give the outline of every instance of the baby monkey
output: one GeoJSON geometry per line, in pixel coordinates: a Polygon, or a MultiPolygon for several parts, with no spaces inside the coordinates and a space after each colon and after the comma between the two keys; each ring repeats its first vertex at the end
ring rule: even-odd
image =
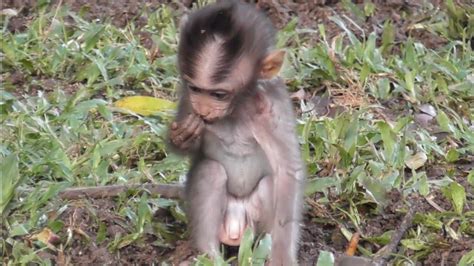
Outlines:
{"type": "Polygon", "coordinates": [[[246,229],[250,228],[256,233],[270,233],[272,238],[270,265],[297,265],[296,259],[305,171],[295,130],[295,120],[290,99],[284,82],[277,76],[284,59],[284,51],[272,50],[275,42],[275,31],[270,21],[253,6],[235,1],[220,1],[192,13],[182,27],[178,51],[178,66],[182,80],[182,88],[177,116],[170,126],[170,143],[174,150],[190,155],[192,160],[185,187],[185,197],[193,241],[199,250],[213,256],[219,253],[220,243],[238,247],[246,229]]]}

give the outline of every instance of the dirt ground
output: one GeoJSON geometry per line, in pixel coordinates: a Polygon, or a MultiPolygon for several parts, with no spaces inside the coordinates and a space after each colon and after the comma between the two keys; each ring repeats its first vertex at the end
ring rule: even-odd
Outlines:
{"type": "MultiPolygon", "coordinates": [[[[167,261],[175,265],[181,260],[192,257],[194,254],[187,239],[185,223],[172,223],[173,219],[168,212],[155,214],[154,220],[162,222],[166,219],[170,221],[174,236],[178,236],[172,244],[165,245],[152,234],[143,242],[131,244],[112,252],[108,247],[116,234],[127,234],[127,222],[114,213],[115,203],[112,199],[91,200],[86,204],[80,201],[71,203],[69,208],[58,218],[69,223],[63,228],[73,228],[80,233],[74,234],[72,246],[65,254],[52,254],[44,251],[41,256],[51,258],[60,265],[70,262],[74,264],[104,264],[113,261],[125,264],[148,264],[158,261],[167,261]],[[98,220],[106,225],[106,241],[97,241],[98,220]]],[[[313,199],[308,199],[300,244],[299,257],[301,265],[315,265],[320,249],[342,254],[348,244],[336,222],[337,218],[336,210],[328,210],[323,206],[318,206],[313,199]]],[[[307,28],[316,28],[319,23],[325,24],[330,38],[338,34],[341,30],[328,18],[335,14],[351,16],[342,6],[339,0],[283,1],[262,0],[257,5],[268,14],[279,29],[295,16],[299,17],[299,26],[307,28]]],[[[88,9],[85,16],[89,19],[108,19],[117,26],[124,27],[129,21],[135,21],[138,26],[137,30],[147,22],[142,10],[154,10],[161,4],[170,4],[180,13],[187,13],[193,1],[138,0],[65,0],[61,1],[53,0],[70,6],[72,10],[88,9]]],[[[411,36],[424,43],[427,47],[435,48],[444,44],[445,40],[426,31],[408,29],[413,23],[424,18],[423,14],[419,12],[422,0],[409,1],[397,0],[375,0],[377,14],[362,23],[362,28],[368,32],[381,30],[375,26],[388,19],[392,20],[395,25],[397,42],[402,42],[411,36]],[[409,19],[405,19],[400,16],[401,11],[415,14],[409,19]]],[[[394,207],[384,210],[383,215],[371,216],[368,212],[365,217],[367,221],[364,227],[364,234],[369,236],[396,229],[404,214],[394,207]]],[[[20,10],[20,15],[12,18],[9,27],[10,31],[24,31],[37,2],[33,0],[3,0],[0,4],[0,9],[11,8],[20,10]]],[[[467,247],[474,246],[474,241],[466,240],[466,246],[447,242],[444,252],[431,253],[424,265],[438,265],[442,261],[447,265],[455,265],[467,247]]],[[[450,208],[440,195],[433,200],[446,209],[450,208]]],[[[432,210],[432,206],[426,202],[422,202],[420,209],[432,210]]],[[[395,205],[400,199],[400,194],[394,193],[391,197],[395,205]]],[[[365,248],[375,251],[380,248],[362,242],[365,248]]],[[[432,5],[439,6],[442,1],[433,0],[432,5]]],[[[354,32],[358,32],[358,28],[353,28],[354,32]]],[[[345,201],[339,198],[334,200],[345,201]]],[[[470,206],[471,211],[474,206],[470,206]]]]}
{"type": "MultiPolygon", "coordinates": [[[[301,0],[291,1],[259,0],[246,2],[256,2],[258,7],[265,11],[271,18],[277,28],[281,28],[293,18],[298,17],[298,25],[303,28],[317,28],[317,25],[322,23],[326,26],[329,39],[338,34],[342,30],[328,18],[337,14],[354,17],[345,10],[339,0],[317,0],[305,1],[301,0]]],[[[125,26],[128,22],[133,21],[137,24],[138,29],[147,22],[143,10],[153,11],[160,5],[165,4],[172,6],[180,13],[188,12],[194,1],[190,0],[173,1],[167,0],[154,0],[150,1],[142,0],[135,1],[129,0],[108,1],[104,0],[52,0],[52,6],[58,2],[70,6],[73,11],[87,10],[86,19],[107,19],[119,28],[125,26]]],[[[429,48],[435,48],[445,44],[445,40],[424,30],[410,29],[411,25],[428,17],[419,10],[422,5],[422,0],[407,1],[399,0],[376,0],[372,2],[377,5],[377,13],[362,23],[358,20],[357,23],[367,32],[382,30],[374,25],[380,25],[382,21],[390,20],[394,23],[394,27],[397,31],[395,37],[395,42],[402,42],[409,36],[416,38],[429,48]],[[403,12],[412,14],[408,20],[399,15],[403,12]]],[[[8,28],[12,31],[20,31],[24,30],[29,19],[29,15],[36,6],[37,1],[31,0],[5,0],[0,3],[0,9],[11,8],[21,10],[21,16],[13,17],[8,28]]],[[[441,0],[431,0],[432,6],[440,6],[441,0]]],[[[356,27],[351,27],[355,33],[360,32],[356,27]]],[[[355,3],[363,3],[363,0],[356,0],[355,3]]]]}

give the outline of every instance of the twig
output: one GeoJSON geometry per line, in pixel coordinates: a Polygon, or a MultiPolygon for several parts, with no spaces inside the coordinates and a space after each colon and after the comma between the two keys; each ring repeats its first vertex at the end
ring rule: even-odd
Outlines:
{"type": "Polygon", "coordinates": [[[431,194],[431,195],[426,196],[425,199],[430,205],[438,211],[441,212],[446,212],[446,210],[445,210],[435,202],[433,201],[434,195],[431,194]]]}
{"type": "Polygon", "coordinates": [[[357,232],[353,234],[349,244],[346,250],[346,255],[350,256],[354,256],[355,252],[356,252],[357,248],[360,238],[360,233],[357,232]]]}
{"type": "Polygon", "coordinates": [[[373,258],[372,263],[373,261],[374,265],[381,266],[387,265],[387,262],[390,257],[395,251],[404,234],[408,228],[412,226],[414,216],[418,209],[417,204],[413,204],[409,209],[402,221],[398,229],[394,233],[390,242],[390,243],[385,246],[378,251],[373,258]]]}
{"type": "Polygon", "coordinates": [[[102,198],[113,197],[117,196],[122,193],[131,190],[136,190],[147,191],[154,195],[159,195],[165,198],[174,199],[179,199],[183,198],[183,185],[153,184],[133,184],[131,185],[116,185],[93,187],[80,187],[68,188],[58,194],[63,199],[93,198],[102,198]]]}

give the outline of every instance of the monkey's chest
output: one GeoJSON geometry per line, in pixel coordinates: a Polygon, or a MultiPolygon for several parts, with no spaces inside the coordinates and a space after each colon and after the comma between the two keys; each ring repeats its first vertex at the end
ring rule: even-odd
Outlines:
{"type": "Polygon", "coordinates": [[[220,138],[211,133],[204,135],[204,152],[205,156],[222,164],[226,171],[227,177],[227,186],[228,192],[238,197],[244,197],[250,195],[263,177],[271,174],[271,169],[266,155],[259,145],[252,136],[245,135],[234,132],[234,135],[230,134],[224,138],[220,138]]]}

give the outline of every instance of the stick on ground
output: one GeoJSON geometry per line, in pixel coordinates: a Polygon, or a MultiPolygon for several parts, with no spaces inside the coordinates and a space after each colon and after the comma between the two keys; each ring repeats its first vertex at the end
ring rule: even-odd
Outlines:
{"type": "Polygon", "coordinates": [[[101,198],[114,197],[120,195],[120,194],[129,190],[136,190],[147,191],[154,195],[159,195],[165,198],[174,199],[183,199],[183,189],[184,189],[182,185],[158,184],[134,184],[130,185],[116,185],[93,187],[75,187],[66,189],[58,194],[63,199],[93,198],[101,198]]]}
{"type": "Polygon", "coordinates": [[[372,262],[373,261],[375,265],[386,265],[389,258],[395,251],[398,245],[407,229],[411,227],[413,222],[414,216],[418,209],[417,204],[412,204],[408,211],[404,217],[400,225],[394,233],[390,242],[385,246],[378,251],[373,258],[372,262]]]}

